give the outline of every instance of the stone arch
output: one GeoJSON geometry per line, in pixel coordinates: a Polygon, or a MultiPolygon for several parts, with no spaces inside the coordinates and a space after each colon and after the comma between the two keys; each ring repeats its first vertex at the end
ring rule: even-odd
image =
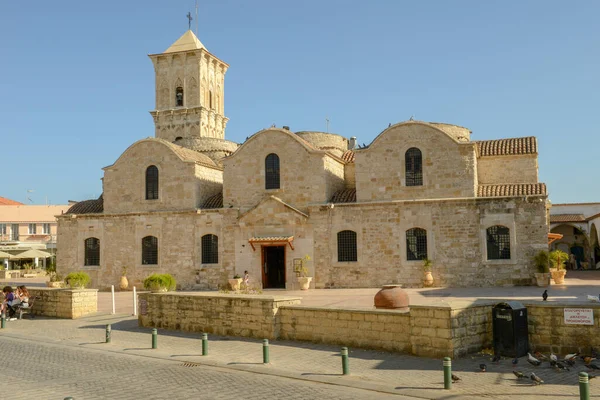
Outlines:
{"type": "Polygon", "coordinates": [[[572,223],[560,223],[552,228],[550,232],[562,234],[562,238],[552,243],[551,250],[559,249],[569,254],[575,253],[577,257],[579,266],[583,263],[590,263],[592,256],[592,248],[590,244],[590,237],[585,231],[586,227],[572,223]],[[579,247],[583,249],[581,255],[579,252],[579,247]]]}
{"type": "Polygon", "coordinates": [[[173,100],[173,103],[177,106],[183,106],[185,97],[183,89],[183,83],[181,79],[177,78],[174,85],[175,91],[175,96],[173,100]]]}

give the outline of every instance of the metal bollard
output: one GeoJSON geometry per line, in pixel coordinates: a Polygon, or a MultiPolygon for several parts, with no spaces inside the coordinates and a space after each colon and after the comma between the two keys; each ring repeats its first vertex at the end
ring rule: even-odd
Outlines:
{"type": "Polygon", "coordinates": [[[153,328],[152,331],[152,349],[156,349],[157,347],[157,328],[153,328]]]}
{"type": "Polygon", "coordinates": [[[346,347],[342,347],[341,352],[342,363],[342,367],[343,375],[348,375],[349,373],[349,365],[348,352],[348,348],[346,347]]]}
{"type": "Polygon", "coordinates": [[[202,336],[202,356],[207,356],[208,354],[208,337],[207,333],[203,333],[202,336]]]}
{"type": "Polygon", "coordinates": [[[106,327],[106,343],[110,343],[111,341],[111,324],[107,324],[106,327]]]}
{"type": "Polygon", "coordinates": [[[585,372],[580,372],[579,375],[579,384],[580,396],[580,400],[589,400],[590,398],[589,383],[589,377],[587,373],[585,372]]]}
{"type": "Polygon", "coordinates": [[[4,329],[6,326],[6,319],[4,314],[2,314],[1,321],[1,326],[0,324],[1,329],[4,329]]]}
{"type": "Polygon", "coordinates": [[[263,339],[263,362],[264,364],[268,364],[269,362],[269,343],[268,339],[263,339]]]}
{"type": "Polygon", "coordinates": [[[444,389],[449,390],[451,389],[452,385],[452,379],[451,362],[451,358],[446,356],[443,360],[444,383],[444,389]]]}
{"type": "Polygon", "coordinates": [[[74,400],[74,398],[72,397],[65,397],[64,400],[74,400]]]}

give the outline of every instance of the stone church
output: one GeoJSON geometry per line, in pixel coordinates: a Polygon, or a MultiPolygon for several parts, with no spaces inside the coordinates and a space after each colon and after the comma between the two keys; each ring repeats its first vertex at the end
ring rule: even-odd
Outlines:
{"type": "Polygon", "coordinates": [[[189,29],[163,53],[149,55],[155,70],[156,109],[150,112],[155,122],[155,136],[132,143],[113,164],[104,168],[103,193],[98,199],[78,202],[59,218],[57,263],[60,274],[81,270],[88,271],[96,288],[117,284],[125,266],[129,280],[137,285],[151,273],[171,272],[182,289],[217,289],[235,275],[249,271],[251,284],[265,288],[298,289],[297,276],[302,261],[313,278],[311,288],[374,287],[391,283],[420,287],[423,277],[423,259],[431,259],[435,286],[530,285],[534,269],[530,257],[540,249],[547,249],[548,207],[546,185],[538,182],[537,142],[535,137],[472,141],[470,129],[454,125],[413,120],[390,125],[367,146],[357,147],[355,138],[314,131],[292,132],[289,127],[272,127],[253,134],[241,145],[225,139],[224,83],[228,64],[214,56],[189,29]]]}

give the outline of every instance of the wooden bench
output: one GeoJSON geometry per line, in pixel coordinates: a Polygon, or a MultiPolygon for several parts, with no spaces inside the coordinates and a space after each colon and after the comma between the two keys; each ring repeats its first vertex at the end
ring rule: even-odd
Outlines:
{"type": "Polygon", "coordinates": [[[28,307],[24,307],[20,304],[15,307],[16,314],[18,314],[18,319],[22,319],[23,315],[23,314],[27,314],[31,317],[29,318],[34,318],[34,313],[33,315],[32,310],[35,304],[35,302],[39,300],[40,299],[41,298],[39,296],[31,297],[29,299],[28,307]]]}

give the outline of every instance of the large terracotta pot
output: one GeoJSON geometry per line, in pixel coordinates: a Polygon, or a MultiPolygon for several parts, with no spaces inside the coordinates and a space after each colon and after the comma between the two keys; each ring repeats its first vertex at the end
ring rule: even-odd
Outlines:
{"type": "Polygon", "coordinates": [[[374,304],[376,308],[381,309],[395,309],[405,311],[409,311],[409,298],[407,292],[402,289],[400,285],[384,285],[380,291],[375,294],[374,299],[374,304]]]}
{"type": "Polygon", "coordinates": [[[564,284],[565,274],[566,276],[566,270],[562,269],[561,270],[557,270],[551,271],[552,279],[553,279],[555,284],[564,284]]]}
{"type": "Polygon", "coordinates": [[[121,276],[120,280],[120,284],[119,286],[121,290],[125,290],[128,289],[128,280],[126,276],[121,276]]]}
{"type": "Polygon", "coordinates": [[[431,287],[433,285],[433,281],[432,272],[430,271],[425,271],[424,274],[423,282],[423,286],[427,287],[431,287]]]}

